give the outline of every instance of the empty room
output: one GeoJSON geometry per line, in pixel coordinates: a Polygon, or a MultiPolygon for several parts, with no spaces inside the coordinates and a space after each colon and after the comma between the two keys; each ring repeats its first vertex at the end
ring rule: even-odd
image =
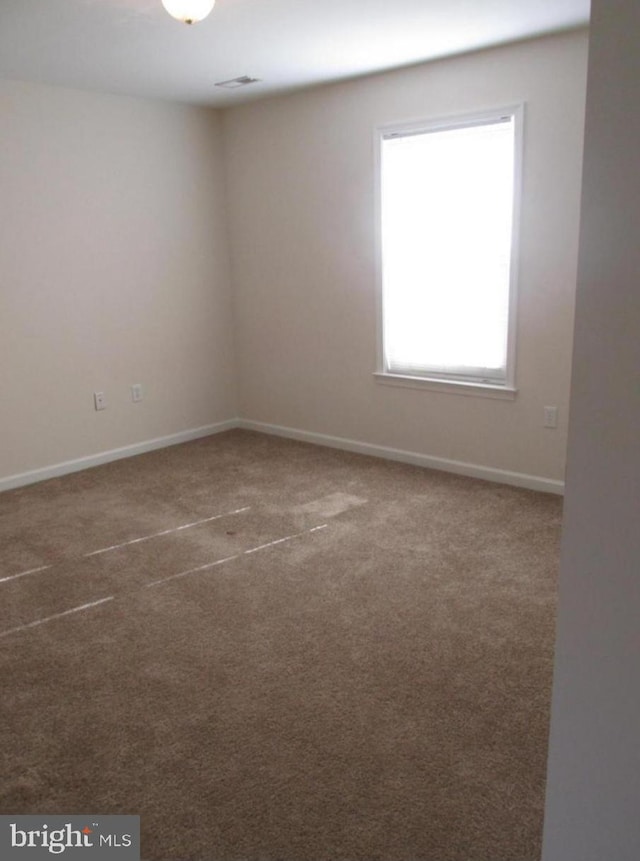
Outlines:
{"type": "Polygon", "coordinates": [[[635,1],[326,0],[5,0],[0,6],[0,842],[1,858],[102,857],[167,861],[634,861],[640,852],[637,645],[640,483],[638,242],[630,225],[640,220],[638,11],[635,1]]]}

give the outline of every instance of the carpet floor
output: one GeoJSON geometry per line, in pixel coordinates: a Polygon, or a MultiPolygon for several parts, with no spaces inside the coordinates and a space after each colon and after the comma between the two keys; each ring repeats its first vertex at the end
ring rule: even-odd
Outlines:
{"type": "Polygon", "coordinates": [[[533,861],[540,855],[552,665],[561,502],[556,497],[243,431],[222,434],[0,494],[1,814],[140,814],[143,858],[152,861],[533,861]]]}

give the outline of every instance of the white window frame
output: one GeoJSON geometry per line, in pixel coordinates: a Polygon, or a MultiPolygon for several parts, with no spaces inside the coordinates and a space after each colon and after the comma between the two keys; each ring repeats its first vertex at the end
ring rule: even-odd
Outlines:
{"type": "Polygon", "coordinates": [[[522,185],[524,104],[520,103],[451,117],[389,124],[377,127],[375,131],[375,204],[377,259],[377,346],[375,380],[382,384],[502,399],[515,399],[517,300],[519,264],[519,238],[522,185]],[[414,376],[391,371],[385,366],[384,347],[384,300],[382,254],[382,153],[383,141],[391,137],[418,134],[438,130],[443,131],[497,121],[506,116],[514,118],[514,165],[513,210],[510,269],[506,373],[505,382],[466,377],[448,373],[430,372],[426,375],[414,376]]]}

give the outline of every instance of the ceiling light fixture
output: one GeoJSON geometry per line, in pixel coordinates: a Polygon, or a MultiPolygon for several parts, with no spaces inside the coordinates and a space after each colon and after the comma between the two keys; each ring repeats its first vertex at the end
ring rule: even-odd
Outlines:
{"type": "Polygon", "coordinates": [[[201,21],[209,15],[215,4],[215,0],[161,0],[166,11],[174,18],[187,24],[192,24],[201,21]]]}

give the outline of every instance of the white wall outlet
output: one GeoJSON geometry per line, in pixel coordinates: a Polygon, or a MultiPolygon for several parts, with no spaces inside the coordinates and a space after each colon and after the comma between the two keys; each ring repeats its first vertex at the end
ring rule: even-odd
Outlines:
{"type": "Polygon", "coordinates": [[[131,387],[131,398],[134,403],[137,403],[143,400],[143,392],[141,384],[133,384],[131,387]]]}
{"type": "Polygon", "coordinates": [[[544,428],[557,428],[558,420],[558,410],[557,406],[544,406],[544,428]]]}
{"type": "Polygon", "coordinates": [[[94,392],[94,402],[95,410],[98,411],[106,409],[107,406],[106,401],[106,397],[104,392],[94,392]]]}

